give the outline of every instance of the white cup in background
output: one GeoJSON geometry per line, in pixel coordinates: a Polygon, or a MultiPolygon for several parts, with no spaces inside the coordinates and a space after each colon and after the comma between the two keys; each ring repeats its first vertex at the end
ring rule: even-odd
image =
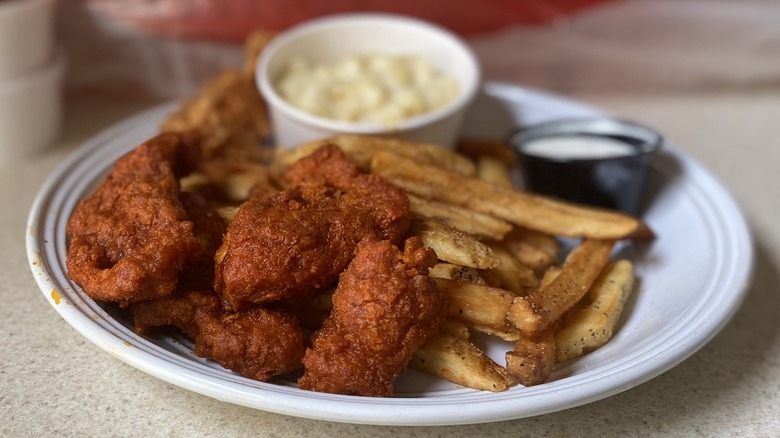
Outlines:
{"type": "Polygon", "coordinates": [[[451,147],[455,143],[464,114],[479,88],[480,75],[478,62],[468,46],[456,35],[444,29],[421,20],[390,14],[366,13],[355,13],[329,16],[305,22],[284,32],[272,40],[257,61],[256,81],[268,104],[277,144],[290,146],[339,134],[358,134],[389,135],[405,139],[451,147]],[[301,56],[316,63],[335,62],[350,54],[416,54],[425,57],[440,71],[455,78],[460,86],[459,96],[444,107],[397,123],[390,128],[379,124],[343,122],[312,115],[300,110],[283,99],[276,90],[273,81],[290,59],[301,56]]]}
{"type": "Polygon", "coordinates": [[[7,80],[34,72],[50,62],[54,55],[53,42],[53,25],[55,0],[0,0],[0,80],[7,80]]]}
{"type": "Polygon", "coordinates": [[[49,63],[31,73],[12,79],[0,81],[0,163],[5,163],[17,158],[39,152],[51,145],[59,132],[62,116],[62,83],[66,62],[65,50],[60,49],[49,63]]]}

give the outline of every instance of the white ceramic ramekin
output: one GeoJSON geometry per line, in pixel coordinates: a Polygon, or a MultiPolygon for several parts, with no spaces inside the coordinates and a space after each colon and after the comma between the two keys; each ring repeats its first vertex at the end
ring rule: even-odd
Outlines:
{"type": "Polygon", "coordinates": [[[0,81],[0,163],[5,163],[17,158],[38,152],[51,145],[60,129],[62,109],[62,81],[66,63],[65,51],[60,50],[50,62],[35,72],[13,79],[0,81]]]}
{"type": "Polygon", "coordinates": [[[53,43],[55,0],[0,0],[0,80],[7,80],[39,70],[49,63],[54,54],[53,43]]]}
{"type": "Polygon", "coordinates": [[[450,147],[455,143],[466,110],[479,88],[480,74],[478,62],[468,46],[453,33],[424,21],[390,14],[356,13],[335,15],[309,21],[294,27],[276,37],[265,49],[257,61],[256,78],[259,89],[267,101],[277,144],[284,146],[291,146],[341,133],[386,135],[450,147]],[[421,55],[440,71],[455,78],[459,85],[460,94],[453,102],[437,110],[396,123],[391,128],[378,124],[342,122],[312,115],[294,107],[280,96],[273,85],[274,79],[292,57],[303,57],[315,63],[331,63],[350,55],[379,53],[393,55],[410,54],[421,55]]]}

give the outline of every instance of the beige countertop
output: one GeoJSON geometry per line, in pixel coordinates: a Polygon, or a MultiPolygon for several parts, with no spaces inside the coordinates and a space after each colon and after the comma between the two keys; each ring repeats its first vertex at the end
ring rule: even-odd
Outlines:
{"type": "Polygon", "coordinates": [[[587,95],[578,98],[622,116],[648,123],[662,131],[672,143],[704,165],[726,186],[740,205],[754,233],[756,257],[754,282],[744,304],[732,320],[710,343],[680,365],[650,381],[612,397],[568,410],[521,420],[478,425],[442,427],[384,427],[331,423],[272,414],[225,403],[181,389],[137,370],[96,347],[71,328],[43,298],[28,267],[24,243],[25,227],[30,207],[44,179],[68,153],[99,130],[147,106],[145,102],[119,103],[93,98],[68,98],[65,129],[56,147],[46,154],[2,166],[0,173],[0,201],[3,205],[0,240],[7,255],[0,260],[0,397],[0,436],[246,436],[269,437],[369,436],[388,437],[565,436],[778,436],[780,429],[780,232],[777,219],[780,215],[780,178],[776,174],[780,156],[780,88],[759,91],[661,96],[637,95],[587,95]]]}

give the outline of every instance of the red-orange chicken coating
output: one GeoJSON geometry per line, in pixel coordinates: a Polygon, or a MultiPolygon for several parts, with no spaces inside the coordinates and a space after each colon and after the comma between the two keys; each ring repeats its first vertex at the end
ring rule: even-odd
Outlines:
{"type": "Polygon", "coordinates": [[[437,262],[434,252],[423,247],[419,238],[414,237],[407,240],[403,253],[389,241],[379,241],[368,238],[359,244],[355,257],[341,277],[337,288],[333,295],[333,310],[321,329],[313,336],[311,345],[303,359],[305,372],[298,382],[300,388],[322,392],[369,396],[392,396],[394,381],[407,365],[413,353],[436,331],[447,313],[446,299],[427,275],[428,268],[437,262]]]}
{"type": "Polygon", "coordinates": [[[221,365],[246,377],[262,381],[299,369],[304,352],[304,337],[296,318],[285,312],[257,307],[234,313],[223,311],[217,296],[211,292],[188,292],[154,300],[139,302],[130,305],[136,331],[147,335],[154,327],[175,326],[194,339],[195,345],[194,352],[199,356],[212,359],[221,365]]]}
{"type": "Polygon", "coordinates": [[[360,173],[335,146],[325,146],[300,161],[290,169],[291,188],[274,194],[253,196],[241,206],[229,226],[216,256],[215,289],[220,295],[224,306],[234,311],[252,303],[259,304],[285,299],[314,296],[335,282],[353,257],[356,246],[366,235],[399,242],[409,225],[409,207],[407,197],[401,190],[373,175],[360,173]]]}
{"type": "Polygon", "coordinates": [[[327,145],[318,149],[308,157],[297,162],[286,172],[285,179],[291,187],[326,187],[333,188],[343,193],[339,200],[353,208],[363,210],[370,213],[374,221],[379,227],[380,233],[374,235],[382,239],[387,239],[396,244],[400,244],[410,223],[408,198],[403,191],[375,175],[361,173],[357,167],[349,161],[341,150],[336,145],[327,145]]]}
{"type": "Polygon", "coordinates": [[[217,214],[208,201],[198,194],[182,192],[180,198],[188,217],[193,224],[193,234],[202,249],[189,257],[180,274],[177,290],[212,290],[214,280],[214,258],[217,250],[221,245],[226,226],[225,220],[217,214]]]}
{"type": "Polygon", "coordinates": [[[87,294],[96,299],[126,304],[130,302],[164,296],[172,292],[177,284],[178,275],[188,259],[199,254],[203,247],[193,234],[193,225],[180,201],[178,179],[194,167],[199,155],[200,146],[197,140],[178,133],[169,133],[156,136],[119,159],[105,180],[92,195],[80,202],[69,220],[66,230],[69,243],[67,259],[68,274],[87,294]]]}

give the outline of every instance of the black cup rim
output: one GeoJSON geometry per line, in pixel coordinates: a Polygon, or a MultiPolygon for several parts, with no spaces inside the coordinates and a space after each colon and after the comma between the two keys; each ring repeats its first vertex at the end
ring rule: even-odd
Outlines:
{"type": "Polygon", "coordinates": [[[644,156],[653,154],[662,148],[665,139],[659,132],[645,125],[630,121],[606,117],[589,117],[585,118],[571,118],[557,119],[521,127],[513,131],[505,141],[518,156],[532,157],[534,159],[562,163],[591,163],[609,161],[619,161],[632,160],[644,156]],[[641,143],[637,144],[629,143],[637,149],[634,154],[621,156],[594,158],[572,158],[543,156],[525,153],[522,146],[523,144],[536,139],[564,135],[582,135],[598,137],[612,137],[616,136],[635,139],[641,143]]]}

